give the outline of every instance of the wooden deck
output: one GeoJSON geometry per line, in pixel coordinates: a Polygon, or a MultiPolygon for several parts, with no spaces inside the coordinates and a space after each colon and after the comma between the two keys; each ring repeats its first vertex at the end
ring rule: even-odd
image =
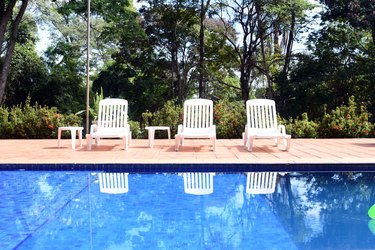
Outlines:
{"type": "Polygon", "coordinates": [[[61,147],[57,147],[57,140],[50,140],[0,140],[0,165],[15,164],[91,164],[162,164],[166,163],[179,164],[239,164],[346,164],[367,164],[375,168],[375,139],[292,139],[291,148],[288,152],[283,151],[281,147],[275,147],[272,140],[256,140],[252,153],[245,150],[240,139],[233,139],[217,140],[216,152],[211,151],[210,140],[186,140],[185,145],[178,153],[174,151],[174,139],[169,142],[165,139],[156,139],[154,148],[148,148],[148,140],[133,140],[128,152],[122,148],[120,140],[102,140],[101,146],[94,146],[92,151],[86,151],[86,140],[83,141],[83,147],[78,146],[74,152],[71,148],[71,141],[67,139],[62,140],[61,147]]]}

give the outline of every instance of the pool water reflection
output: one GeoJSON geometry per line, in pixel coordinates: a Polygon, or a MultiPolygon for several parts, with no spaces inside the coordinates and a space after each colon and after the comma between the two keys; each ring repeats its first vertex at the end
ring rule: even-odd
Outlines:
{"type": "Polygon", "coordinates": [[[58,172],[0,171],[0,249],[194,249],[352,249],[368,249],[374,246],[375,237],[371,230],[372,221],[367,214],[368,209],[375,203],[375,188],[374,173],[282,173],[260,177],[263,181],[276,175],[275,191],[268,194],[247,193],[250,180],[248,173],[228,174],[219,173],[203,174],[150,174],[130,174],[114,176],[123,176],[125,192],[117,194],[100,192],[99,173],[79,172],[58,172]],[[185,192],[186,188],[195,189],[194,193],[185,192]]]}

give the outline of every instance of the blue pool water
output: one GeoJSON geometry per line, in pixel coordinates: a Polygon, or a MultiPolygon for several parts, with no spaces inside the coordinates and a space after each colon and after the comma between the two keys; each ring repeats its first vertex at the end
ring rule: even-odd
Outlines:
{"type": "Polygon", "coordinates": [[[129,191],[123,194],[108,194],[100,192],[97,173],[85,172],[0,171],[0,249],[289,249],[375,249],[375,223],[367,215],[368,208],[375,203],[375,173],[289,173],[285,175],[278,175],[276,190],[271,194],[246,194],[246,179],[245,173],[231,174],[216,173],[213,179],[213,193],[208,195],[185,194],[183,176],[176,174],[128,174],[129,191]]]}

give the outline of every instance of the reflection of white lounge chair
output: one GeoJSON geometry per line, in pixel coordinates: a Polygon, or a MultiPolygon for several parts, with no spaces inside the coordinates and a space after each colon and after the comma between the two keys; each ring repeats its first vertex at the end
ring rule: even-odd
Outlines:
{"type": "Polygon", "coordinates": [[[105,99],[100,101],[99,105],[98,118],[97,124],[91,125],[90,133],[87,137],[88,142],[87,146],[88,150],[91,150],[93,138],[99,146],[100,138],[122,138],[123,140],[125,150],[128,150],[128,146],[131,139],[131,134],[129,125],[127,120],[128,118],[128,104],[127,100],[121,99],[105,99]]]}
{"type": "Polygon", "coordinates": [[[216,127],[213,123],[213,103],[211,100],[203,99],[192,99],[184,102],[184,111],[183,124],[178,126],[178,131],[175,137],[175,141],[176,151],[178,151],[180,146],[183,145],[185,138],[208,138],[212,140],[213,145],[213,149],[215,152],[216,134],[216,127]]]}
{"type": "Polygon", "coordinates": [[[248,172],[247,174],[246,193],[253,194],[270,194],[275,192],[277,176],[277,172],[248,172]]]}
{"type": "Polygon", "coordinates": [[[216,173],[183,173],[184,183],[184,192],[188,194],[200,195],[204,195],[213,193],[213,177],[216,173]]]}
{"type": "Polygon", "coordinates": [[[286,134],[285,125],[278,125],[275,104],[274,100],[262,99],[253,99],[246,102],[247,122],[243,136],[243,140],[245,145],[249,151],[251,151],[254,143],[254,139],[261,138],[276,138],[276,145],[280,143],[280,139],[282,139],[287,151],[288,149],[289,151],[291,135],[286,134]]]}
{"type": "Polygon", "coordinates": [[[128,182],[128,173],[99,173],[98,176],[99,180],[100,192],[105,193],[114,194],[118,194],[127,193],[129,189],[128,182]]]}

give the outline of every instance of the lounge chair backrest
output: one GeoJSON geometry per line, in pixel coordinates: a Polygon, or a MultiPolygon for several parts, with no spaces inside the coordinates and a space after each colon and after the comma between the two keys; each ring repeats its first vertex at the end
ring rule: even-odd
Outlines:
{"type": "Polygon", "coordinates": [[[246,174],[248,175],[247,176],[246,193],[253,194],[270,194],[275,192],[277,176],[277,172],[250,172],[246,174]]]}
{"type": "Polygon", "coordinates": [[[98,118],[98,131],[111,131],[111,132],[125,129],[127,125],[128,101],[123,99],[112,99],[108,98],[110,99],[105,99],[100,101],[99,105],[98,118]]]}
{"type": "Polygon", "coordinates": [[[249,127],[249,132],[257,134],[262,133],[271,133],[277,131],[277,118],[275,104],[274,100],[264,99],[251,99],[246,102],[247,120],[247,124],[249,127]]]}
{"type": "Polygon", "coordinates": [[[118,194],[127,193],[129,189],[128,182],[128,173],[99,173],[98,175],[100,190],[100,192],[104,193],[113,194],[118,194]]]}
{"type": "Polygon", "coordinates": [[[184,183],[184,192],[188,194],[200,195],[204,195],[213,193],[213,177],[216,173],[183,173],[184,183]]]}
{"type": "Polygon", "coordinates": [[[210,129],[213,124],[213,103],[211,100],[203,99],[191,99],[184,102],[184,116],[183,125],[184,131],[190,131],[203,130],[210,129]]]}

